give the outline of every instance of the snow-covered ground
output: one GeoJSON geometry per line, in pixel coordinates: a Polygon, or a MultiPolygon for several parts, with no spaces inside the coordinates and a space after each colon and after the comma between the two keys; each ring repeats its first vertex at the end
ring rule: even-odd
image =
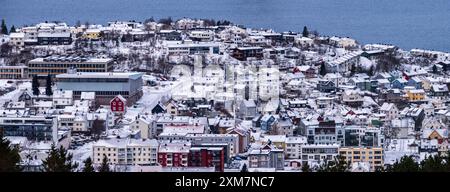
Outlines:
{"type": "Polygon", "coordinates": [[[20,96],[21,90],[22,90],[26,89],[31,90],[31,82],[25,82],[20,84],[19,84],[17,88],[15,90],[5,94],[1,96],[0,97],[0,106],[3,106],[6,102],[13,101],[17,101],[18,97],[20,96]]]}

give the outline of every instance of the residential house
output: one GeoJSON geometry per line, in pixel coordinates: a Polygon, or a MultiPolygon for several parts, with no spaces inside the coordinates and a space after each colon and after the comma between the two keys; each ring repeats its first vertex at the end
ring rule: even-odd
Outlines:
{"type": "Polygon", "coordinates": [[[407,85],[408,86],[412,86],[416,88],[414,89],[422,89],[422,80],[418,77],[412,77],[408,80],[407,85]]]}
{"type": "Polygon", "coordinates": [[[364,100],[363,99],[363,98],[358,91],[354,90],[345,90],[342,96],[342,99],[343,103],[349,106],[353,107],[357,107],[362,106],[364,100]]]}
{"type": "Polygon", "coordinates": [[[250,150],[249,153],[248,157],[249,161],[249,168],[274,168],[277,170],[283,170],[284,168],[284,152],[282,149],[278,149],[272,146],[268,145],[264,146],[259,146],[258,148],[250,150]]]}
{"type": "Polygon", "coordinates": [[[326,80],[319,80],[318,84],[317,85],[317,89],[318,91],[327,93],[332,92],[336,90],[336,85],[332,81],[326,80]]]}
{"type": "Polygon", "coordinates": [[[138,115],[134,121],[130,124],[131,129],[140,131],[140,138],[145,139],[149,139],[154,138],[155,134],[155,132],[153,129],[153,124],[154,120],[146,116],[142,116],[138,115]]]}
{"type": "Polygon", "coordinates": [[[392,85],[391,87],[395,89],[402,89],[407,85],[408,81],[402,78],[397,78],[399,79],[394,79],[396,80],[392,81],[392,85]]]}
{"type": "Polygon", "coordinates": [[[394,103],[390,103],[386,102],[379,108],[380,113],[385,115],[385,119],[389,121],[397,118],[399,114],[399,110],[395,104],[394,103]]]}
{"type": "Polygon", "coordinates": [[[411,102],[420,102],[425,100],[425,91],[422,89],[414,89],[412,90],[407,90],[406,92],[408,101],[411,102]]]}
{"type": "Polygon", "coordinates": [[[166,107],[162,104],[159,102],[158,103],[155,107],[153,107],[151,111],[153,115],[154,114],[165,113],[166,111],[166,107]]]}
{"type": "Polygon", "coordinates": [[[448,86],[444,84],[434,84],[433,86],[432,84],[431,94],[433,98],[440,99],[446,99],[448,97],[449,91],[448,86]]]}
{"type": "Polygon", "coordinates": [[[238,126],[238,127],[231,129],[226,133],[229,134],[234,134],[238,135],[239,145],[239,153],[243,153],[247,151],[250,144],[250,130],[243,128],[242,128],[238,126]]]}
{"type": "Polygon", "coordinates": [[[247,100],[243,100],[240,105],[239,110],[239,117],[244,118],[242,119],[250,120],[254,118],[257,114],[257,110],[255,101],[251,99],[247,100]]]}
{"type": "Polygon", "coordinates": [[[124,114],[126,111],[127,105],[127,101],[123,96],[119,95],[115,96],[110,102],[110,107],[112,112],[118,114],[124,114]]]}
{"type": "Polygon", "coordinates": [[[273,115],[269,114],[265,114],[264,117],[263,115],[260,121],[261,123],[261,130],[268,131],[266,132],[270,132],[274,130],[277,123],[277,118],[273,115]]]}

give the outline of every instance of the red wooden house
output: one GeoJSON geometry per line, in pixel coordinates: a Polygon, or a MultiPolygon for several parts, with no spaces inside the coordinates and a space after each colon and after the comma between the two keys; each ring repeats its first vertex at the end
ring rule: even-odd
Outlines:
{"type": "Polygon", "coordinates": [[[126,111],[126,103],[127,101],[123,96],[119,95],[115,97],[110,101],[110,103],[111,111],[115,113],[125,113],[126,111]]]}

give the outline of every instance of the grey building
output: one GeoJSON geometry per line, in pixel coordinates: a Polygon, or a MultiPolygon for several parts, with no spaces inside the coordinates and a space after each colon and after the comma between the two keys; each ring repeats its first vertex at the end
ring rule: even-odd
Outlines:
{"type": "Polygon", "coordinates": [[[127,104],[129,107],[142,97],[142,86],[143,82],[141,73],[134,72],[126,73],[83,73],[79,72],[77,73],[69,73],[56,75],[56,85],[59,90],[73,90],[73,95],[75,99],[80,98],[82,92],[95,92],[96,102],[102,105],[108,105],[111,100],[119,94],[127,100],[127,104]]]}
{"type": "Polygon", "coordinates": [[[243,100],[240,105],[239,110],[239,114],[238,112],[239,117],[244,118],[242,119],[250,120],[254,118],[257,114],[256,104],[254,100],[250,99],[251,100],[243,100]]]}
{"type": "Polygon", "coordinates": [[[317,87],[318,91],[322,92],[326,92],[328,93],[336,90],[336,86],[335,85],[332,81],[324,80],[319,80],[318,85],[317,83],[317,87]]]}
{"type": "Polygon", "coordinates": [[[18,116],[4,115],[0,117],[0,132],[5,136],[18,136],[25,137],[29,140],[36,141],[52,141],[56,143],[58,141],[57,130],[57,118],[49,116],[18,116]]]}
{"type": "Polygon", "coordinates": [[[284,152],[282,149],[278,149],[268,145],[265,146],[259,149],[255,149],[251,150],[248,156],[249,162],[249,168],[274,168],[277,170],[283,170],[284,168],[284,152]]]}

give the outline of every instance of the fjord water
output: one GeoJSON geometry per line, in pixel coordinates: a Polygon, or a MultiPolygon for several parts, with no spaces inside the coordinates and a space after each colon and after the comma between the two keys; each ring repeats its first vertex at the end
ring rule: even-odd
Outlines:
{"type": "Polygon", "coordinates": [[[450,52],[450,0],[444,0],[0,0],[0,18],[6,19],[7,23],[17,25],[33,24],[37,22],[59,20],[74,25],[76,21],[105,24],[109,21],[120,20],[133,20],[142,21],[152,16],[156,19],[169,16],[176,18],[188,17],[197,18],[227,19],[235,23],[255,28],[272,28],[278,31],[300,31],[304,25],[317,30],[322,34],[329,35],[349,36],[355,38],[362,43],[385,43],[397,45],[406,50],[413,48],[423,48],[450,52]]]}

